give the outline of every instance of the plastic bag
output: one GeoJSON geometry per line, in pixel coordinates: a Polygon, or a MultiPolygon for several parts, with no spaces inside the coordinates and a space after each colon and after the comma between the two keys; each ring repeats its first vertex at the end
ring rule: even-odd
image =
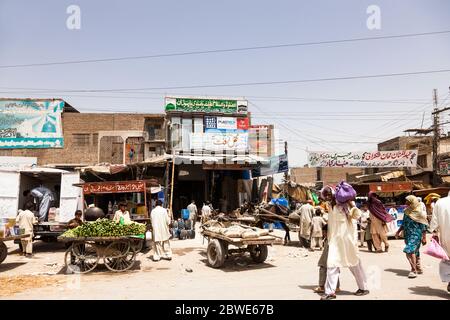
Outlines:
{"type": "Polygon", "coordinates": [[[436,240],[432,238],[429,245],[426,248],[424,252],[424,254],[426,254],[439,259],[444,260],[450,260],[448,256],[445,251],[436,240]]]}
{"type": "Polygon", "coordinates": [[[345,203],[351,200],[354,200],[356,196],[356,192],[352,186],[344,181],[343,181],[336,187],[336,191],[335,196],[337,202],[341,203],[345,203]]]}

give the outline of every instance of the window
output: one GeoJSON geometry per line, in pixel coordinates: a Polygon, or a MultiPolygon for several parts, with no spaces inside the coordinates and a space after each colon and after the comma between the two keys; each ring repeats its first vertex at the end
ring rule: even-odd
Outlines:
{"type": "Polygon", "coordinates": [[[197,133],[203,133],[204,130],[203,125],[203,118],[194,118],[194,132],[197,133]]]}
{"type": "Polygon", "coordinates": [[[76,133],[78,134],[73,134],[73,145],[76,146],[88,146],[90,142],[90,134],[80,133],[76,133]]]}
{"type": "Polygon", "coordinates": [[[123,164],[124,147],[124,143],[123,139],[119,136],[105,136],[101,138],[100,145],[99,162],[105,162],[113,164],[123,164]]]}
{"type": "Polygon", "coordinates": [[[316,181],[322,181],[322,172],[320,168],[318,170],[317,168],[316,175],[316,181]]]}
{"type": "Polygon", "coordinates": [[[97,147],[98,145],[98,133],[94,133],[93,135],[92,133],[92,146],[97,147]]]}
{"type": "Polygon", "coordinates": [[[427,155],[419,155],[417,159],[417,163],[419,167],[423,168],[427,168],[428,167],[427,164],[427,155]]]}
{"type": "Polygon", "coordinates": [[[193,123],[192,118],[183,118],[182,121],[182,150],[185,151],[189,150],[190,148],[190,142],[191,134],[193,131],[193,123]]]}

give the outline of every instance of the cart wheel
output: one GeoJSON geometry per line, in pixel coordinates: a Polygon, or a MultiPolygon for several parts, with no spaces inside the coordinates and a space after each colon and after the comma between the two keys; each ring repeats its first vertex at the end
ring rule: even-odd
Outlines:
{"type": "Polygon", "coordinates": [[[0,240],[0,263],[1,263],[6,259],[8,252],[6,245],[5,245],[3,241],[2,243],[0,240]]]}
{"type": "Polygon", "coordinates": [[[268,250],[267,245],[252,245],[247,247],[250,252],[250,254],[254,262],[259,263],[263,263],[266,259],[268,255],[268,250]]]}
{"type": "Polygon", "coordinates": [[[144,241],[143,239],[135,239],[131,240],[131,248],[136,254],[142,251],[143,247],[144,241]]]}
{"type": "Polygon", "coordinates": [[[129,241],[117,241],[109,244],[105,250],[104,263],[109,270],[116,272],[122,272],[130,269],[135,263],[136,253],[133,249],[129,241]]]}
{"type": "Polygon", "coordinates": [[[99,259],[99,255],[96,247],[94,244],[88,243],[75,242],[71,246],[65,253],[65,264],[68,269],[75,273],[80,274],[86,273],[92,271],[98,264],[99,259]]]}
{"type": "Polygon", "coordinates": [[[207,249],[207,259],[208,265],[214,268],[219,268],[224,264],[225,256],[224,247],[220,240],[216,239],[212,239],[209,243],[207,249]]]}

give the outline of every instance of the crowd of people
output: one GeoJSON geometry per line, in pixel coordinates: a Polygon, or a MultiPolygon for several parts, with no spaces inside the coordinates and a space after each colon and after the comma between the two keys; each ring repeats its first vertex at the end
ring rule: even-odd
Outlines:
{"type": "MultiPolygon", "coordinates": [[[[340,287],[339,276],[342,268],[349,268],[355,279],[358,288],[354,295],[363,296],[369,293],[366,276],[361,261],[358,248],[367,245],[369,252],[380,253],[389,251],[388,230],[396,220],[397,211],[394,206],[388,210],[376,193],[369,193],[367,200],[357,205],[355,201],[356,193],[352,186],[343,181],[337,187],[327,186],[320,191],[320,203],[314,203],[311,199],[302,204],[296,204],[295,214],[298,219],[300,245],[313,251],[317,248],[322,251],[318,264],[319,268],[319,281],[315,292],[323,294],[322,299],[326,300],[335,299],[340,287]]],[[[426,204],[414,195],[407,196],[405,200],[406,207],[401,225],[395,233],[395,238],[404,238],[405,245],[403,250],[410,267],[409,278],[415,278],[424,272],[421,263],[420,247],[427,243],[426,232],[432,232],[432,240],[439,245],[448,256],[450,252],[450,196],[440,199],[439,195],[431,194],[425,198],[426,204]],[[432,215],[426,215],[431,210],[432,215]]],[[[151,211],[152,237],[154,249],[153,260],[172,259],[172,253],[169,240],[173,238],[185,238],[188,233],[195,233],[196,221],[206,222],[211,216],[213,209],[210,203],[206,201],[201,208],[201,220],[194,200],[187,206],[188,216],[172,221],[168,212],[163,206],[161,201],[157,199],[155,208],[151,211]]],[[[31,236],[22,239],[23,256],[32,257],[33,225],[38,219],[33,212],[37,207],[30,201],[25,203],[24,210],[20,210],[15,222],[31,236]]],[[[441,281],[448,283],[447,288],[450,294],[450,260],[442,259],[439,266],[441,281]]],[[[118,223],[129,223],[130,217],[125,204],[120,204],[119,209],[112,219],[118,223]]],[[[68,228],[74,228],[83,224],[82,212],[78,210],[74,218],[68,222],[68,228]]]]}
{"type": "MultiPolygon", "coordinates": [[[[369,293],[365,273],[360,260],[358,247],[366,246],[370,252],[380,253],[389,251],[388,231],[396,230],[395,238],[404,238],[405,245],[403,251],[410,266],[409,278],[415,278],[424,272],[421,265],[420,248],[427,243],[426,232],[433,232],[432,240],[438,243],[448,255],[450,247],[450,196],[442,199],[436,194],[431,194],[425,197],[426,204],[419,198],[413,195],[407,196],[405,200],[406,207],[401,225],[397,231],[396,224],[398,212],[393,206],[388,210],[376,193],[370,192],[366,201],[362,202],[357,206],[355,199],[356,193],[349,184],[342,182],[337,187],[327,186],[322,189],[320,196],[321,202],[315,206],[312,200],[296,205],[295,213],[299,216],[299,235],[300,245],[312,251],[318,247],[322,252],[318,263],[319,269],[319,284],[313,291],[323,294],[322,299],[326,300],[335,299],[339,288],[339,275],[341,268],[348,267],[355,278],[358,288],[354,295],[362,296],[369,293]],[[426,214],[431,211],[432,215],[426,214]]],[[[440,276],[442,281],[448,283],[447,289],[450,294],[450,260],[442,260],[440,264],[440,276]]]]}

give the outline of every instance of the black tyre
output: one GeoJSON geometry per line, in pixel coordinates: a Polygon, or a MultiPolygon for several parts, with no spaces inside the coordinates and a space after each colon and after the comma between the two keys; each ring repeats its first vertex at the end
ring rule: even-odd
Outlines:
{"type": "Polygon", "coordinates": [[[6,246],[3,242],[0,242],[0,263],[1,263],[6,259],[8,252],[8,250],[6,246]]]}
{"type": "Polygon", "coordinates": [[[254,262],[259,263],[263,263],[267,258],[268,254],[268,250],[267,245],[251,245],[253,246],[249,246],[249,248],[250,254],[254,262]]]}
{"type": "Polygon", "coordinates": [[[214,268],[220,268],[224,263],[226,254],[223,246],[220,241],[216,239],[212,239],[209,243],[207,249],[207,259],[208,265],[214,268]]]}

